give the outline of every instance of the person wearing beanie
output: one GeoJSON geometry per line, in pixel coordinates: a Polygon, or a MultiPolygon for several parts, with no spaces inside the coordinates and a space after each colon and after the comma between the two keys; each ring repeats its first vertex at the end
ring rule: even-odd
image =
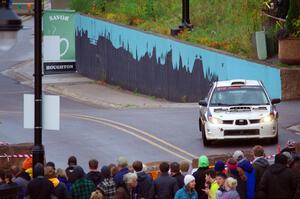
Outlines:
{"type": "Polygon", "coordinates": [[[245,159],[244,153],[240,150],[238,150],[234,152],[233,157],[238,163],[239,163],[245,159]]]}
{"type": "Polygon", "coordinates": [[[237,192],[238,192],[241,199],[246,199],[247,197],[247,178],[243,169],[239,168],[238,165],[237,160],[234,158],[229,158],[226,163],[227,169],[226,173],[227,177],[231,177],[237,180],[237,192]]]}
{"type": "Polygon", "coordinates": [[[217,160],[214,166],[214,169],[216,173],[225,173],[226,172],[225,168],[225,164],[222,160],[218,160],[218,162],[217,160]]]}
{"type": "Polygon", "coordinates": [[[28,157],[30,158],[26,158],[23,163],[22,166],[23,170],[27,173],[28,173],[31,178],[32,178],[33,174],[32,169],[32,158],[28,157]]]}
{"type": "Polygon", "coordinates": [[[265,199],[289,198],[293,198],[297,187],[297,176],[295,175],[294,174],[290,168],[287,168],[287,160],[286,156],[280,153],[275,156],[275,163],[267,168],[259,184],[258,189],[258,193],[256,198],[265,199]]]}
{"type": "Polygon", "coordinates": [[[195,190],[195,186],[196,184],[194,176],[190,175],[186,175],[184,178],[184,187],[183,187],[176,192],[174,199],[198,199],[198,195],[196,191],[195,190]]]}
{"type": "Polygon", "coordinates": [[[286,147],[280,151],[282,152],[280,153],[286,152],[290,152],[291,154],[295,154],[296,152],[296,142],[293,140],[288,140],[286,144],[286,147]]]}
{"type": "Polygon", "coordinates": [[[46,163],[46,167],[49,166],[53,168],[55,170],[56,170],[55,165],[55,163],[50,161],[46,163]]]}
{"type": "Polygon", "coordinates": [[[104,166],[101,168],[101,172],[103,177],[103,181],[102,181],[97,185],[97,189],[101,190],[101,191],[103,194],[103,198],[106,199],[113,199],[114,195],[115,197],[116,189],[116,185],[111,175],[110,168],[108,166],[104,166]]]}
{"type": "Polygon", "coordinates": [[[198,194],[199,199],[206,199],[208,198],[203,189],[205,189],[205,172],[208,168],[209,170],[209,161],[207,156],[203,155],[199,157],[198,162],[198,167],[197,171],[194,172],[193,175],[195,178],[196,186],[195,188],[198,194]]]}
{"type": "Polygon", "coordinates": [[[41,163],[37,163],[34,167],[35,172],[36,176],[32,181],[30,181],[27,187],[25,198],[36,199],[49,199],[55,197],[54,187],[52,183],[46,178],[44,176],[44,168],[42,164],[41,163]]]}

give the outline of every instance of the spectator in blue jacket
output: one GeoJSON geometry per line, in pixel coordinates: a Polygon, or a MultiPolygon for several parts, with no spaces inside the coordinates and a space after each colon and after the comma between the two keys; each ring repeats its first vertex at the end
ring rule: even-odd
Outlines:
{"type": "Polygon", "coordinates": [[[126,175],[128,172],[129,174],[128,163],[127,159],[123,157],[119,157],[118,160],[118,171],[114,177],[113,178],[114,181],[116,185],[116,187],[118,187],[124,183],[123,179],[124,175],[126,175]]]}
{"type": "Polygon", "coordinates": [[[186,175],[184,178],[184,187],[180,189],[176,192],[175,197],[174,199],[198,199],[198,195],[196,191],[195,190],[195,186],[196,184],[194,176],[190,175],[186,175]]]}
{"type": "Polygon", "coordinates": [[[239,150],[234,153],[233,157],[237,160],[238,164],[237,166],[243,170],[247,178],[246,187],[246,199],[254,199],[255,191],[255,181],[256,183],[255,175],[255,171],[252,165],[249,160],[246,159],[243,152],[239,150]]]}

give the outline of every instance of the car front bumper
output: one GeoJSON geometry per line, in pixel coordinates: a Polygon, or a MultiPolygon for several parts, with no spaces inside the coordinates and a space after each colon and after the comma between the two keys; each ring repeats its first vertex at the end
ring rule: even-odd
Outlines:
{"type": "Polygon", "coordinates": [[[205,125],[206,138],[209,140],[215,140],[234,139],[238,139],[257,138],[261,138],[259,139],[268,138],[273,138],[277,136],[278,130],[278,123],[276,119],[275,121],[268,123],[262,123],[243,125],[237,125],[219,124],[215,124],[208,122],[205,125]]]}

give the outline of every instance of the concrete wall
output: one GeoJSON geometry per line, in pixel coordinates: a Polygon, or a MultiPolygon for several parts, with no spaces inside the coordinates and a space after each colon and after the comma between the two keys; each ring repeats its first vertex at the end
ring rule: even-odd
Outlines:
{"type": "Polygon", "coordinates": [[[116,84],[128,89],[176,101],[197,101],[202,98],[204,98],[208,91],[210,82],[218,80],[241,79],[253,79],[262,80],[272,98],[281,98],[281,89],[280,70],[266,65],[246,60],[230,55],[197,46],[191,45],[166,37],[140,31],[123,26],[85,16],[78,15],[76,21],[76,55],[78,71],[83,74],[91,78],[99,80],[102,79],[112,84],[116,84]]]}
{"type": "Polygon", "coordinates": [[[284,68],[282,68],[281,71],[282,90],[282,99],[285,100],[293,100],[300,99],[300,69],[284,68]]]}

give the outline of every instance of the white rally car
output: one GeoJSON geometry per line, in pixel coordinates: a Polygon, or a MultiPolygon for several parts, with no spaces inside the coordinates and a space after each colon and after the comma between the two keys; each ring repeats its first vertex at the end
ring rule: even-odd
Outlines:
{"type": "Polygon", "coordinates": [[[274,143],[278,143],[278,113],[276,110],[275,104],[280,103],[280,99],[270,99],[261,81],[253,80],[232,80],[228,81],[223,81],[215,82],[209,92],[207,97],[199,102],[200,113],[199,122],[199,128],[202,133],[203,144],[206,146],[210,145],[212,140],[237,139],[245,139],[252,138],[269,139],[274,143]]]}

